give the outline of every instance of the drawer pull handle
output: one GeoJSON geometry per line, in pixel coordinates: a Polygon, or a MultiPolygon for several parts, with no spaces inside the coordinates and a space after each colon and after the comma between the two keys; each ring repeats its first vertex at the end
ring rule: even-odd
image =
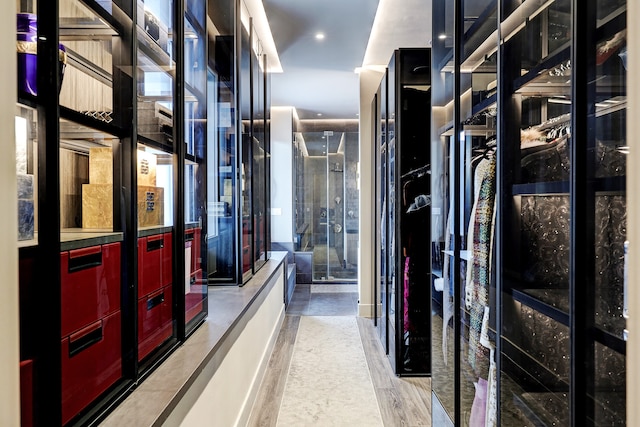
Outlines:
{"type": "Polygon", "coordinates": [[[72,357],[101,341],[103,337],[103,328],[102,321],[98,321],[93,324],[76,333],[72,334],[69,338],[69,357],[72,357]]]}
{"type": "Polygon", "coordinates": [[[68,270],[70,273],[92,268],[102,265],[102,246],[75,250],[69,251],[69,257],[68,270]]]}
{"type": "Polygon", "coordinates": [[[153,240],[148,240],[147,243],[147,252],[150,252],[156,250],[162,249],[164,246],[164,240],[161,236],[159,239],[153,240]]]}
{"type": "Polygon", "coordinates": [[[164,297],[164,293],[162,293],[157,296],[149,299],[147,301],[147,311],[151,310],[155,307],[161,304],[165,301],[164,297]]]}

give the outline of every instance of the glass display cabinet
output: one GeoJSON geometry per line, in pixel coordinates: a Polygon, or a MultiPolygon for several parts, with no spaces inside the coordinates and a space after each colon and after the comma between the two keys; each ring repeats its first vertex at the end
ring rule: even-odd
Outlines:
{"type": "Polygon", "coordinates": [[[109,1],[94,9],[81,1],[65,0],[58,2],[17,2],[18,105],[16,111],[16,162],[18,171],[21,340],[21,396],[24,422],[40,425],[81,423],[99,413],[94,402],[105,404],[126,387],[126,361],[122,325],[129,312],[122,279],[126,266],[123,255],[127,249],[123,213],[126,209],[119,188],[125,185],[120,174],[123,148],[127,144],[126,93],[114,89],[114,85],[132,81],[122,70],[132,62],[119,47],[130,34],[126,24],[132,21],[109,1]]]}
{"type": "Polygon", "coordinates": [[[434,6],[433,79],[434,107],[432,145],[433,247],[441,247],[442,258],[432,257],[434,272],[442,265],[442,283],[437,278],[433,300],[433,414],[438,425],[625,425],[625,353],[623,305],[624,247],[626,236],[626,24],[626,1],[508,1],[452,0],[434,6]],[[435,164],[441,168],[435,181],[435,164]]]}
{"type": "Polygon", "coordinates": [[[18,104],[16,108],[16,162],[18,174],[21,332],[20,341],[22,418],[29,425],[85,425],[97,422],[203,322],[208,313],[207,295],[208,259],[207,185],[208,147],[207,69],[208,59],[207,4],[203,1],[147,0],[143,2],[61,0],[56,2],[17,2],[18,104]]]}
{"type": "Polygon", "coordinates": [[[19,220],[17,245],[19,249],[21,397],[23,425],[95,425],[194,331],[208,316],[208,285],[214,283],[240,284],[267,261],[268,233],[268,77],[266,59],[250,24],[244,48],[234,42],[242,30],[240,1],[112,0],[17,1],[16,2],[16,41],[18,92],[15,122],[19,220]],[[235,137],[240,134],[240,94],[246,94],[249,145],[235,137]],[[240,199],[246,214],[247,269],[242,269],[240,199]],[[243,72],[235,64],[244,50],[243,72]]]}
{"type": "Polygon", "coordinates": [[[380,261],[379,278],[380,289],[375,292],[380,295],[381,312],[377,314],[376,322],[381,340],[397,375],[429,375],[431,371],[430,325],[431,273],[429,266],[430,252],[429,234],[431,217],[430,184],[430,126],[425,124],[425,119],[430,117],[431,96],[430,89],[431,51],[423,48],[410,49],[406,48],[394,52],[381,85],[379,152],[377,160],[379,198],[377,226],[380,231],[378,243],[380,261]]]}

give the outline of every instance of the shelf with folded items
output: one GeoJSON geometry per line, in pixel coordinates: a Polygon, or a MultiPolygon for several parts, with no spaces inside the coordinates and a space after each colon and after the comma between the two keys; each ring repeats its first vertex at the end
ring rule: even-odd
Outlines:
{"type": "MultiPolygon", "coordinates": [[[[80,2],[68,0],[60,1],[59,35],[60,44],[64,49],[65,66],[61,75],[60,105],[62,115],[67,108],[68,116],[77,112],[79,117],[85,116],[97,122],[109,124],[114,122],[115,115],[120,113],[113,108],[118,105],[114,91],[114,77],[122,67],[121,62],[128,59],[119,55],[117,47],[124,29],[124,24],[102,9],[92,9],[80,2]]],[[[117,16],[123,16],[121,11],[117,16]]]]}

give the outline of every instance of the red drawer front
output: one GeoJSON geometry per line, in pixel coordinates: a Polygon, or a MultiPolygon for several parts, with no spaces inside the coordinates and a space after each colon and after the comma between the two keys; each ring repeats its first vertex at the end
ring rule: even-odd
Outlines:
{"type": "Polygon", "coordinates": [[[120,309],[121,269],[121,245],[119,242],[105,245],[61,252],[61,281],[62,293],[61,336],[65,337],[78,330],[120,309]]]}
{"type": "Polygon", "coordinates": [[[191,279],[190,292],[185,295],[185,308],[186,310],[185,323],[189,323],[196,315],[203,311],[203,302],[205,298],[207,290],[205,285],[202,284],[202,270],[199,270],[191,275],[191,279]]]}
{"type": "Polygon", "coordinates": [[[244,246],[243,249],[242,257],[243,261],[243,272],[248,272],[251,268],[251,263],[252,261],[250,251],[250,247],[248,246],[244,246]]]}
{"type": "Polygon", "coordinates": [[[172,243],[172,233],[164,233],[164,241],[165,243],[162,254],[162,286],[164,287],[172,284],[173,280],[172,273],[172,252],[173,248],[172,243]]]}
{"type": "Polygon", "coordinates": [[[121,342],[121,319],[120,310],[101,320],[90,325],[78,332],[62,339],[62,411],[63,425],[69,421],[122,377],[121,342]]]}
{"type": "Polygon", "coordinates": [[[185,237],[187,241],[191,243],[191,268],[190,273],[194,273],[201,268],[201,261],[200,257],[201,251],[201,229],[196,228],[186,230],[185,237]]]}
{"type": "Polygon", "coordinates": [[[192,272],[196,272],[202,268],[201,249],[202,241],[201,237],[202,233],[200,228],[194,229],[193,259],[193,265],[192,272]]]}
{"type": "Polygon", "coordinates": [[[138,300],[138,359],[141,360],[147,356],[155,349],[161,345],[172,336],[173,332],[172,299],[172,286],[169,286],[138,300]]]}
{"type": "Polygon", "coordinates": [[[20,386],[21,408],[21,427],[29,427],[33,426],[33,361],[31,360],[20,361],[20,386]]]}
{"type": "Polygon", "coordinates": [[[171,233],[166,233],[147,237],[139,238],[138,255],[138,297],[140,298],[158,290],[172,283],[172,244],[171,233]]]}

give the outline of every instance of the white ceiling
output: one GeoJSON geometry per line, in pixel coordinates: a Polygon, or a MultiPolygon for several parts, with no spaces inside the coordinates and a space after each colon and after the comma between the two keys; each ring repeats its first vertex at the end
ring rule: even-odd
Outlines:
{"type": "Polygon", "coordinates": [[[394,49],[402,47],[426,47],[430,45],[431,35],[431,0],[380,0],[379,5],[377,0],[326,0],[313,2],[308,0],[262,0],[283,72],[271,74],[271,106],[295,106],[300,119],[357,119],[359,108],[359,78],[354,69],[364,66],[387,65],[394,49]],[[321,31],[325,36],[324,40],[316,40],[314,35],[321,31]]]}

